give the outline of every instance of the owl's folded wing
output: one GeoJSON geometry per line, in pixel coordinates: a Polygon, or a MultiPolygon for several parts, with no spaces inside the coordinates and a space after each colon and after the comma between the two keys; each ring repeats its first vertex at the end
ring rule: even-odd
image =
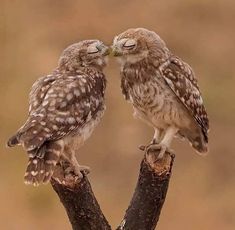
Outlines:
{"type": "Polygon", "coordinates": [[[206,142],[208,142],[208,138],[209,122],[208,118],[199,89],[197,82],[197,80],[194,75],[193,71],[189,65],[181,60],[177,57],[172,57],[169,64],[165,65],[161,70],[163,76],[166,82],[171,89],[188,111],[194,118],[200,127],[204,136],[206,142]]]}
{"type": "Polygon", "coordinates": [[[74,76],[63,78],[58,78],[50,82],[46,90],[42,90],[43,86],[39,80],[38,85],[34,85],[30,97],[31,107],[28,120],[16,135],[19,142],[24,146],[27,151],[38,149],[47,141],[52,140],[57,140],[69,134],[73,131],[78,129],[95,117],[97,113],[103,105],[103,99],[105,84],[102,77],[88,77],[85,75],[80,75],[78,76],[74,76]]]}

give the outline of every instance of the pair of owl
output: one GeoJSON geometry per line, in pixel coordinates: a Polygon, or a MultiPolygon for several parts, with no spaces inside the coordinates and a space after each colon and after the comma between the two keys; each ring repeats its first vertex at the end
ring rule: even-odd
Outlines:
{"type": "Polygon", "coordinates": [[[186,138],[198,153],[203,154],[207,152],[209,123],[207,115],[195,76],[190,66],[179,58],[170,52],[165,43],[155,32],[142,28],[128,30],[115,37],[111,49],[98,40],[85,40],[70,46],[63,51],[56,68],[52,73],[39,79],[33,84],[29,99],[29,114],[26,122],[8,142],[8,146],[22,145],[28,154],[29,160],[24,178],[26,184],[36,185],[49,182],[56,165],[62,161],[70,162],[76,175],[82,176],[81,170],[89,170],[86,166],[79,165],[76,159],[75,154],[91,134],[103,115],[105,108],[104,97],[106,85],[106,80],[103,70],[107,63],[107,57],[110,52],[121,62],[121,88],[126,100],[132,104],[135,117],[139,118],[155,129],[152,141],[144,147],[147,153],[159,150],[157,158],[162,158],[165,152],[170,150],[170,143],[175,136],[186,138]]]}

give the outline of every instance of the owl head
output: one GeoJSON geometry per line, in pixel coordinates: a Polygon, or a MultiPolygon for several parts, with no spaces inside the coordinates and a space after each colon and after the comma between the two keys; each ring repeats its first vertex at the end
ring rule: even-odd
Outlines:
{"type": "Polygon", "coordinates": [[[165,42],[154,32],[143,28],[132,28],[127,30],[115,37],[113,43],[112,48],[112,52],[114,56],[118,57],[120,61],[125,63],[127,62],[134,63],[146,58],[152,58],[158,61],[162,61],[159,59],[167,59],[169,55],[169,51],[166,46],[165,42]]]}
{"type": "Polygon", "coordinates": [[[71,45],[64,50],[61,55],[58,65],[60,69],[65,70],[74,70],[78,69],[82,67],[94,67],[102,70],[106,65],[107,63],[107,56],[109,53],[109,47],[105,46],[102,41],[96,40],[85,40],[71,45]]]}

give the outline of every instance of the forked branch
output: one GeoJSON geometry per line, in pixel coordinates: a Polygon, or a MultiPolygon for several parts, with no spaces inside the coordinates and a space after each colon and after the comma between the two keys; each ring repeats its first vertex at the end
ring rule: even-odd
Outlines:
{"type": "MultiPolygon", "coordinates": [[[[152,154],[145,156],[141,163],[139,176],[137,184],[131,201],[124,217],[121,223],[116,230],[150,230],[155,229],[160,216],[160,213],[166,197],[169,182],[174,159],[174,156],[165,153],[165,157],[160,161],[155,161],[152,154]]],[[[95,197],[88,179],[86,175],[80,180],[77,179],[75,175],[71,174],[64,176],[64,169],[58,166],[54,177],[60,179],[52,179],[51,183],[65,208],[72,226],[73,230],[110,230],[111,228],[108,222],[103,214],[95,197]]]]}

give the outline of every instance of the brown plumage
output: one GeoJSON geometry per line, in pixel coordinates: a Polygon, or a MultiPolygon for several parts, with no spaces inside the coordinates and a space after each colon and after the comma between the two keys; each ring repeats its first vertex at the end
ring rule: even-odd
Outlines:
{"type": "Polygon", "coordinates": [[[199,89],[196,78],[190,66],[179,58],[170,52],[165,43],[155,32],[142,28],[136,29],[129,29],[114,38],[113,46],[113,54],[118,57],[121,64],[121,85],[122,91],[126,99],[133,105],[134,111],[134,116],[139,118],[154,128],[155,132],[154,137],[151,143],[147,148],[149,150],[160,148],[159,158],[163,157],[164,151],[169,150],[170,144],[174,136],[180,136],[188,139],[195,150],[199,153],[207,153],[208,135],[209,123],[207,115],[199,89]]]}
{"type": "Polygon", "coordinates": [[[12,147],[18,144],[22,145],[28,153],[29,161],[25,176],[25,183],[36,185],[42,182],[47,183],[53,174],[55,166],[61,158],[70,161],[74,168],[75,173],[81,176],[81,170],[87,168],[79,165],[75,157],[75,153],[82,145],[91,134],[103,115],[105,108],[104,99],[104,95],[106,84],[106,80],[102,71],[106,64],[106,57],[108,49],[103,43],[97,40],[86,40],[69,46],[61,55],[58,66],[51,74],[41,78],[35,82],[30,93],[29,106],[29,115],[26,122],[8,142],[8,146],[12,147]]]}

